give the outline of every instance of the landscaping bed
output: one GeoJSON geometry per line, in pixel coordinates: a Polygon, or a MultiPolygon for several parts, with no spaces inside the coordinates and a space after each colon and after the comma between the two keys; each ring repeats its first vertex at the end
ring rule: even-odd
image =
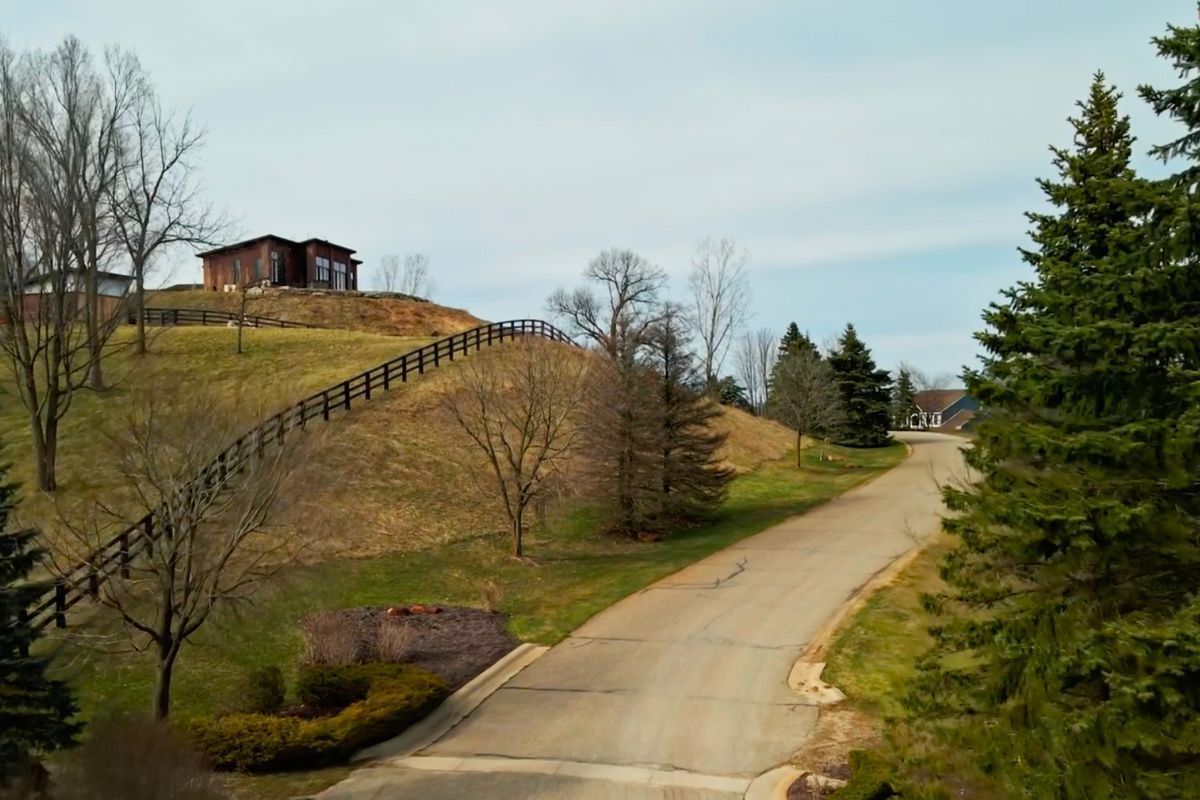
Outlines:
{"type": "Polygon", "coordinates": [[[349,608],[324,613],[340,617],[344,623],[357,631],[360,646],[365,653],[379,653],[379,632],[395,627],[404,629],[411,637],[403,658],[404,663],[429,671],[442,679],[451,692],[463,686],[521,643],[507,631],[507,615],[474,608],[454,606],[419,606],[373,606],[349,608]]]}

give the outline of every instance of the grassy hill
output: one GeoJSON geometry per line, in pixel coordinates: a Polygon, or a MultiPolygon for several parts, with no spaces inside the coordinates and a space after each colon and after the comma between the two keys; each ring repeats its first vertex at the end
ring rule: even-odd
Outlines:
{"type": "MultiPolygon", "coordinates": [[[[321,293],[282,289],[267,289],[264,293],[250,296],[247,302],[247,313],[328,327],[390,335],[440,337],[478,326],[482,321],[464,310],[442,306],[435,303],[401,298],[354,293],[321,293]]],[[[149,293],[147,300],[148,307],[190,308],[238,312],[240,301],[240,294],[197,290],[193,291],[165,291],[149,293]]]]}

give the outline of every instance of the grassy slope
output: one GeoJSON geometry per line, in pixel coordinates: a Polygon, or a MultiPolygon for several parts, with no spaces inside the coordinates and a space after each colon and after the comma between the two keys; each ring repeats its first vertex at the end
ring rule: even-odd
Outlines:
{"type": "MultiPolygon", "coordinates": [[[[510,614],[513,631],[524,640],[555,643],[595,613],[640,588],[742,538],[826,500],[896,464],[905,453],[902,445],[874,451],[838,450],[848,461],[818,463],[814,452],[806,450],[807,469],[799,472],[785,461],[768,463],[736,480],[729,501],[716,520],[650,545],[596,535],[593,518],[583,510],[563,517],[528,539],[529,563],[511,560],[504,537],[484,534],[410,552],[393,552],[369,558],[337,560],[292,569],[279,586],[242,615],[226,614],[183,652],[174,695],[178,713],[210,712],[231,700],[237,677],[248,668],[275,664],[288,668],[299,651],[296,621],[315,608],[410,602],[479,604],[481,585],[495,579],[507,590],[501,607],[510,614]],[[863,469],[847,469],[849,463],[860,464],[863,469]]],[[[86,714],[145,708],[151,688],[150,662],[143,655],[91,658],[81,653],[72,666],[86,714]]]]}
{"type": "MultiPolygon", "coordinates": [[[[284,405],[429,341],[425,338],[402,338],[345,331],[245,329],[245,353],[238,355],[235,349],[236,330],[222,327],[181,327],[154,330],[150,356],[138,359],[129,348],[132,329],[120,328],[109,346],[113,353],[104,361],[105,376],[112,388],[102,393],[79,392],[60,430],[58,500],[70,506],[98,499],[113,503],[113,488],[119,481],[111,467],[110,446],[104,434],[118,429],[132,393],[143,387],[203,382],[203,389],[220,398],[239,398],[237,411],[247,416],[247,428],[284,405]]],[[[36,475],[27,416],[6,376],[0,382],[0,437],[4,458],[12,464],[11,478],[26,486],[19,511],[22,522],[40,525],[51,535],[56,514],[53,500],[34,491],[36,475]]]]}
{"type": "MultiPolygon", "coordinates": [[[[466,311],[430,303],[394,298],[332,293],[325,295],[269,290],[265,294],[249,297],[246,313],[337,328],[395,335],[443,336],[480,325],[480,320],[466,311]]],[[[238,311],[240,296],[235,293],[195,291],[152,292],[146,304],[152,307],[170,307],[238,311]]]]}

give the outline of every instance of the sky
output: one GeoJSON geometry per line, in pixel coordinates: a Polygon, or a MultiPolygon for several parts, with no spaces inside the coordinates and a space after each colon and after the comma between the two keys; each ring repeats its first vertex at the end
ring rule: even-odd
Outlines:
{"type": "MultiPolygon", "coordinates": [[[[574,287],[590,258],[610,247],[631,248],[668,272],[673,297],[684,298],[692,253],[701,237],[732,237],[750,252],[751,327],[781,331],[792,320],[823,343],[852,321],[885,369],[905,360],[930,373],[957,373],[977,359],[981,310],[1005,288],[1030,275],[1016,249],[1027,242],[1024,212],[1042,205],[1035,179],[1050,175],[1049,144],[1070,144],[1067,118],[1098,68],[1123,91],[1141,153],[1174,132],[1136,97],[1139,83],[1173,85],[1177,78],[1149,43],[1167,24],[1196,22],[1196,0],[922,0],[912,3],[877,0],[348,0],[320,3],[299,0],[0,0],[0,33],[14,48],[49,48],[71,33],[97,49],[115,44],[136,52],[168,104],[190,113],[209,130],[201,167],[207,198],[237,219],[239,234],[326,238],[357,249],[365,287],[381,254],[427,252],[437,286],[434,300],[492,319],[545,316],[545,298],[558,286],[574,287]]],[[[199,259],[182,250],[159,266],[162,282],[199,281],[199,259]]],[[[1163,168],[1140,157],[1148,173],[1163,168]]]]}

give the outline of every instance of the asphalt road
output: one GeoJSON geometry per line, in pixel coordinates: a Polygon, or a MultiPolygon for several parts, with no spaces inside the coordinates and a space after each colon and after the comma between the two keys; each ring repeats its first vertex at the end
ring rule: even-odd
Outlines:
{"type": "Polygon", "coordinates": [[[788,673],[808,643],[861,585],[936,529],[942,508],[938,485],[962,476],[959,438],[935,434],[907,433],[914,452],[894,470],[802,516],[791,519],[685,569],[608,608],[507,683],[438,741],[412,756],[376,763],[320,795],[321,800],[360,800],[390,798],[619,798],[626,800],[741,798],[752,779],[786,760],[813,730],[819,710],[787,686],[788,673]]]}

